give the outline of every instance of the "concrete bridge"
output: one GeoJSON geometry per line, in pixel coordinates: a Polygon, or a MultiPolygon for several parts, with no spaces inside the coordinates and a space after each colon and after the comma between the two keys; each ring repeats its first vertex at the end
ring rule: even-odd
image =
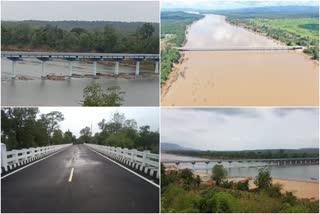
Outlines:
{"type": "Polygon", "coordinates": [[[86,59],[93,62],[92,74],[94,78],[96,75],[96,67],[97,61],[115,61],[115,67],[114,74],[117,75],[119,74],[119,65],[121,61],[126,60],[136,61],[136,68],[135,75],[138,76],[140,72],[140,61],[151,61],[155,62],[155,73],[159,72],[159,54],[133,54],[111,53],[73,53],[51,52],[25,52],[5,51],[1,52],[1,57],[4,57],[12,61],[12,78],[15,79],[16,75],[15,65],[17,61],[21,61],[25,58],[36,58],[42,62],[42,70],[41,77],[46,78],[45,67],[45,62],[49,61],[53,59],[61,59],[65,60],[69,62],[69,77],[73,76],[72,75],[72,62],[77,60],[86,59]]]}
{"type": "Polygon", "coordinates": [[[281,47],[236,47],[218,48],[201,48],[183,47],[175,47],[180,51],[281,51],[292,50],[303,49],[303,47],[301,46],[285,46],[281,47]]]}
{"type": "MultiPolygon", "coordinates": [[[[159,167],[159,155],[144,151],[117,148],[91,144],[77,145],[58,145],[47,147],[32,148],[20,150],[6,151],[5,147],[2,143],[1,156],[2,161],[7,159],[6,163],[7,169],[2,171],[1,180],[1,211],[5,213],[73,213],[128,213],[132,212],[139,213],[158,213],[159,209],[159,180],[157,178],[159,167]]],[[[2,169],[4,169],[4,164],[1,160],[2,169]]]]}
{"type": "Polygon", "coordinates": [[[206,168],[209,169],[209,164],[212,163],[220,164],[225,163],[230,163],[228,164],[237,163],[264,163],[267,165],[278,165],[276,166],[285,165],[300,165],[315,164],[319,164],[319,159],[318,157],[316,158],[284,158],[264,159],[226,159],[206,160],[180,160],[182,161],[176,160],[167,160],[161,161],[162,163],[167,164],[175,164],[178,168],[181,163],[190,164],[192,164],[192,169],[194,170],[196,164],[199,163],[204,163],[206,164],[206,168]]]}

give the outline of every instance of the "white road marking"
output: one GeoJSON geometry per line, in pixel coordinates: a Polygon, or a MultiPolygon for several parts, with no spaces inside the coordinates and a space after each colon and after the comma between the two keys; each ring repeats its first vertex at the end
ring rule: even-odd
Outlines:
{"type": "Polygon", "coordinates": [[[70,173],[69,180],[67,181],[71,182],[72,180],[74,169],[75,168],[72,168],[70,173]]]}
{"type": "Polygon", "coordinates": [[[68,147],[64,149],[56,152],[46,157],[31,163],[28,165],[14,171],[6,175],[1,177],[1,180],[6,177],[15,173],[32,165],[39,162],[44,160],[54,155],[63,151],[68,148],[70,147],[68,147]]]}
{"type": "Polygon", "coordinates": [[[157,184],[149,180],[135,172],[122,165],[106,156],[97,152],[94,150],[88,147],[87,148],[101,156],[116,164],[121,167],[127,170],[137,176],[151,184],[157,187],[158,188],[159,188],[161,187],[157,184]]]}

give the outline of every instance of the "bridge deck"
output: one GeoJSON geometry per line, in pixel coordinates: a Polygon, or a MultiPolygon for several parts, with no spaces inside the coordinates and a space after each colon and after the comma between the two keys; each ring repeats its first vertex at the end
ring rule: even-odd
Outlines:
{"type": "Polygon", "coordinates": [[[7,57],[28,58],[36,58],[40,57],[55,58],[73,58],[82,59],[86,58],[88,59],[92,58],[109,59],[116,59],[120,58],[127,59],[135,59],[139,58],[148,59],[159,59],[159,55],[157,54],[142,54],[120,53],[82,53],[60,52],[26,52],[6,51],[2,51],[1,53],[1,57],[7,57]]]}
{"type": "Polygon", "coordinates": [[[163,163],[194,163],[219,162],[261,162],[280,161],[303,161],[312,160],[319,161],[319,158],[279,158],[277,159],[225,159],[207,160],[180,160],[182,161],[176,160],[168,160],[160,161],[163,163]]]}
{"type": "Polygon", "coordinates": [[[157,213],[159,210],[159,188],[153,185],[96,153],[90,150],[85,145],[74,145],[59,153],[6,177],[1,180],[1,211],[6,213],[10,212],[19,213],[25,212],[46,213],[53,213],[58,212],[69,213],[73,212],[78,213],[120,213],[118,212],[127,213],[131,212],[144,213],[142,212],[157,213]],[[70,175],[72,167],[74,170],[72,176],[70,175]]]}
{"type": "Polygon", "coordinates": [[[217,48],[201,48],[183,47],[178,47],[175,49],[178,49],[180,51],[277,51],[290,50],[303,49],[303,47],[301,46],[285,46],[281,47],[235,47],[217,48]]]}

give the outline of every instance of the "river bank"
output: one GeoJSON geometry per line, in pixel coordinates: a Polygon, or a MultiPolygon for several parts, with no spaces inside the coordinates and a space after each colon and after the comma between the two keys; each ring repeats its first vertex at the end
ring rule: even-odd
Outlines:
{"type": "MultiPolygon", "coordinates": [[[[161,91],[161,104],[164,106],[217,106],[265,106],[318,106],[319,97],[318,92],[319,79],[318,64],[304,54],[293,51],[226,51],[216,52],[204,51],[202,52],[185,52],[178,64],[174,66],[173,70],[161,91]]],[[[266,47],[283,46],[278,43],[270,39],[251,32],[243,28],[237,27],[226,22],[223,17],[216,15],[206,15],[205,18],[201,19],[190,27],[186,36],[187,41],[185,47],[192,47],[196,48],[209,47],[266,47]]]]}

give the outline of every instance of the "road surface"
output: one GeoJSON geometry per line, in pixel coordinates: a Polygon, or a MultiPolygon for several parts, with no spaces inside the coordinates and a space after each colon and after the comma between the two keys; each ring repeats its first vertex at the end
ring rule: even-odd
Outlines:
{"type": "Polygon", "coordinates": [[[159,188],[153,185],[114,163],[92,151],[84,145],[74,145],[52,156],[13,174],[3,178],[1,181],[1,211],[5,212],[111,212],[159,212],[159,188]]]}

